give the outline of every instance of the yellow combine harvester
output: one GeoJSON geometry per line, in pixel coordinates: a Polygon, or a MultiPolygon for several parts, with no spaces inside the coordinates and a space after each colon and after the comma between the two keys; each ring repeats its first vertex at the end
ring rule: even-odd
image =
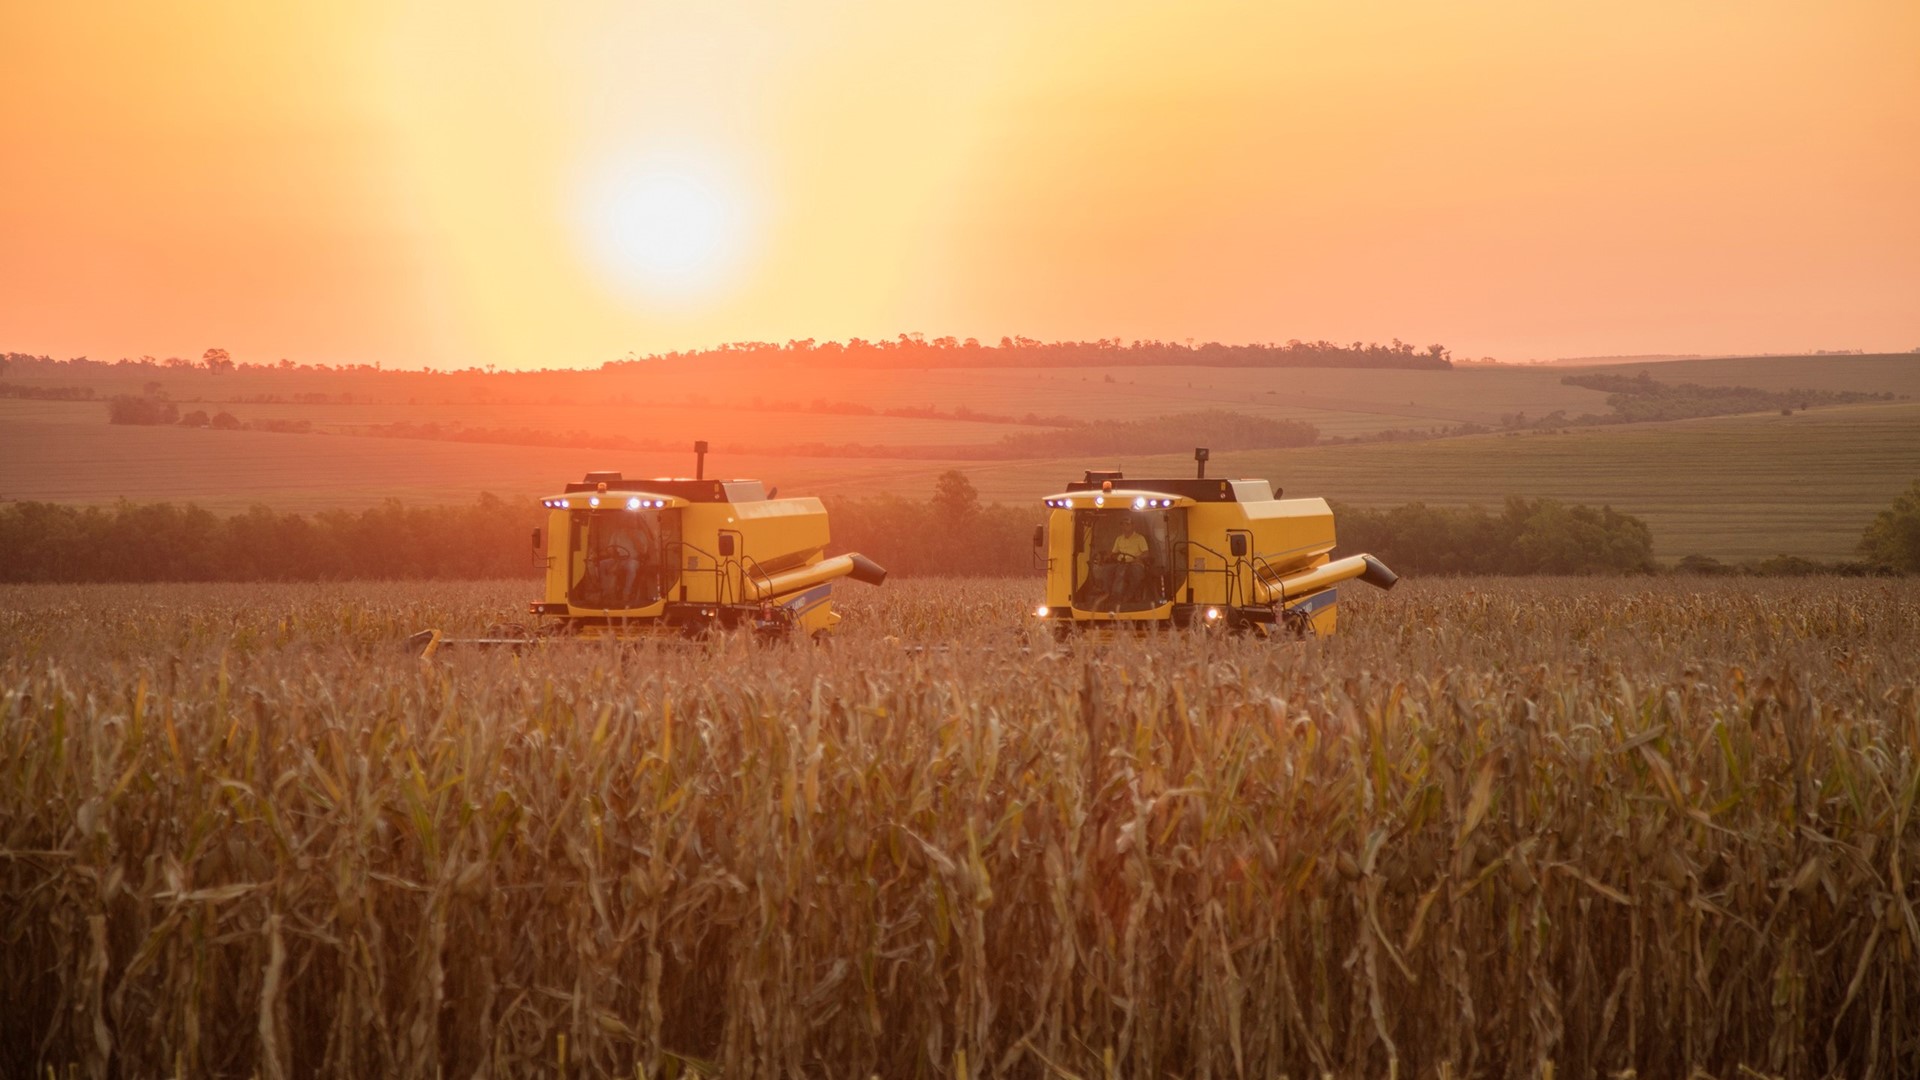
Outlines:
{"type": "Polygon", "coordinates": [[[1087,471],[1085,479],[1044,500],[1049,511],[1047,523],[1036,528],[1033,544],[1047,571],[1045,600],[1034,614],[1060,636],[1087,629],[1132,630],[1195,626],[1265,634],[1284,629],[1299,635],[1329,635],[1336,631],[1338,584],[1354,578],[1385,590],[1397,581],[1396,575],[1370,554],[1331,559],[1335,543],[1334,518],[1324,498],[1281,499],[1266,480],[1207,479],[1207,449],[1195,451],[1196,477],[1167,479],[1128,479],[1119,472],[1087,471]]]}
{"type": "Polygon", "coordinates": [[[878,586],[887,572],[859,553],[824,557],[829,538],[827,513],[817,497],[777,498],[760,481],[705,479],[706,442],[695,442],[696,470],[693,478],[628,479],[617,472],[594,472],[543,500],[549,523],[533,533],[534,561],[545,568],[545,598],[529,604],[529,612],[542,620],[535,635],[518,627],[481,639],[451,640],[432,630],[414,636],[424,656],[445,645],[517,646],[555,635],[608,639],[703,635],[745,629],[767,639],[828,634],[841,619],[832,604],[832,582],[843,577],[878,586]]]}

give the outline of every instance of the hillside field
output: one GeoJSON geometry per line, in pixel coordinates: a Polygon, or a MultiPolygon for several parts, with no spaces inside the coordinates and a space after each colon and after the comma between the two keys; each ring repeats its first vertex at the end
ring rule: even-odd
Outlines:
{"type": "MultiPolygon", "coordinates": [[[[1216,408],[1317,424],[1325,437],[1526,417],[1605,411],[1605,394],[1559,383],[1569,368],[1465,368],[1448,371],[1156,367],[875,371],[778,367],[751,374],[674,363],[601,372],[449,373],[282,370],[162,371],[156,381],[185,408],[226,409],[243,419],[310,420],[314,435],[108,426],[100,402],[0,400],[0,498],[68,502],[189,501],[227,512],[262,503],[284,511],[364,506],[388,497],[435,503],[467,501],[480,491],[534,497],[590,469],[618,468],[632,475],[685,474],[692,454],[382,438],[350,434],[376,424],[408,423],[622,436],[676,445],[709,438],[716,474],[758,476],[793,492],[925,496],[939,472],[960,467],[990,501],[1033,502],[1093,466],[1184,475],[1192,468],[1184,453],[1131,460],[964,461],[939,457],[939,448],[978,445],[1042,427],[952,419],[960,407],[983,415],[1131,419],[1216,408]],[[810,457],[754,453],[751,449],[812,443],[911,449],[913,457],[810,457]],[[939,411],[937,418],[807,412],[814,401],[939,411]],[[224,398],[353,394],[353,402],[224,402],[224,398]]],[[[1660,557],[1762,558],[1782,553],[1832,560],[1849,557],[1864,525],[1920,472],[1920,404],[1910,400],[1797,412],[1401,443],[1369,443],[1215,455],[1213,473],[1268,477],[1288,491],[1376,507],[1406,502],[1497,505],[1508,494],[1612,505],[1649,521],[1660,557]]],[[[1652,371],[1659,380],[1920,395],[1920,357],[1838,357],[1691,360],[1609,367],[1608,372],[1652,371]]],[[[111,366],[77,369],[96,393],[140,392],[139,379],[111,366]]]]}
{"type": "MultiPolygon", "coordinates": [[[[343,431],[397,420],[672,438],[702,437],[743,447],[808,441],[916,445],[986,441],[1005,433],[977,423],[764,411],[769,407],[851,403],[875,408],[960,409],[1007,417],[1137,418],[1217,408],[1313,423],[1329,436],[1360,435],[1391,428],[1426,428],[1472,422],[1496,426],[1513,415],[1606,413],[1605,394],[1559,381],[1589,369],[1554,367],[1463,367],[1450,370],[1201,367],[1175,366],[855,369],[776,364],[751,370],[665,360],[604,370],[430,373],[413,371],[244,369],[219,376],[200,369],[62,368],[55,374],[15,369],[0,378],[20,385],[85,387],[100,397],[142,393],[149,381],[186,407],[224,406],[242,418],[309,419],[318,429],[343,431]],[[298,395],[352,396],[352,404],[296,402],[298,395]],[[256,403],[263,396],[285,399],[279,404],[256,403]]],[[[1920,395],[1920,355],[1687,360],[1591,369],[1630,375],[1645,369],[1662,381],[1920,395]]]]}
{"type": "MultiPolygon", "coordinates": [[[[1850,558],[1868,521],[1920,476],[1920,403],[1906,402],[1774,415],[1731,417],[1571,430],[1563,434],[1531,432],[1405,443],[1381,443],[1216,455],[1210,473],[1267,477],[1293,495],[1316,495],[1369,507],[1421,501],[1433,504],[1498,506],[1506,496],[1548,497],[1574,503],[1607,504],[1644,518],[1653,530],[1656,556],[1669,559],[1697,553],[1724,559],[1764,558],[1784,553],[1822,559],[1850,558]]],[[[984,492],[1010,498],[1028,491],[1034,478],[1027,466],[996,466],[971,474],[984,492]]],[[[1179,454],[1115,463],[1141,474],[1190,474],[1192,462],[1179,454]]]]}
{"type": "Polygon", "coordinates": [[[1469,422],[1496,424],[1509,413],[1605,412],[1604,393],[1560,384],[1562,372],[1515,368],[1471,368],[1452,371],[1155,367],[853,369],[778,367],[749,371],[665,362],[606,371],[479,373],[245,371],[217,376],[198,369],[144,373],[95,368],[57,378],[0,375],[22,385],[89,386],[97,397],[142,392],[151,381],[185,408],[223,406],[237,416],[305,419],[328,431],[399,420],[680,438],[700,437],[747,446],[809,441],[911,444],[982,441],[999,436],[982,425],[907,419],[928,429],[916,434],[902,428],[903,418],[768,412],[767,406],[852,403],[876,408],[960,409],[1007,417],[1137,418],[1217,408],[1313,423],[1328,435],[1359,435],[1390,428],[1423,428],[1469,422]],[[294,402],[301,394],[353,395],[352,404],[294,402]],[[248,401],[267,395],[288,399],[271,405],[248,401]]]}

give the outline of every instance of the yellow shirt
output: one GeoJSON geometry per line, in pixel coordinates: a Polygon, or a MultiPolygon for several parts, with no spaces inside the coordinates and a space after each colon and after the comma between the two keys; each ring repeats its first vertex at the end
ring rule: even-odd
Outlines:
{"type": "Polygon", "coordinates": [[[1117,556],[1129,556],[1136,560],[1144,558],[1148,554],[1149,546],[1146,536],[1136,532],[1132,536],[1124,535],[1117,536],[1112,547],[1112,553],[1117,556]]]}

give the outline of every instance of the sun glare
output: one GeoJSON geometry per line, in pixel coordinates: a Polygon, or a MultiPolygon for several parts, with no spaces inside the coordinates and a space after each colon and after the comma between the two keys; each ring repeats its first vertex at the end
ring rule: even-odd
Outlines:
{"type": "Polygon", "coordinates": [[[739,184],[714,162],[683,155],[658,155],[604,163],[589,175],[576,224],[597,272],[615,292],[637,303],[683,306],[711,300],[733,279],[746,261],[750,222],[747,201],[739,184]]]}

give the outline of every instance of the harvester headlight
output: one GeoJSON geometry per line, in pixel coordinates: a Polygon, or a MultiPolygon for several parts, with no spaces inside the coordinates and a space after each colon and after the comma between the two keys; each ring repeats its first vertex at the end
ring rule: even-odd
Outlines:
{"type": "Polygon", "coordinates": [[[1104,507],[1105,501],[1103,496],[1095,496],[1094,503],[1096,507],[1104,507]]]}
{"type": "Polygon", "coordinates": [[[559,500],[557,504],[560,509],[570,509],[571,505],[570,500],[564,498],[559,500]]]}
{"type": "Polygon", "coordinates": [[[601,499],[596,495],[594,496],[590,496],[588,502],[590,507],[596,508],[600,505],[601,499]]]}
{"type": "Polygon", "coordinates": [[[643,504],[641,500],[637,497],[630,497],[627,501],[626,508],[630,511],[639,510],[643,504]]]}
{"type": "Polygon", "coordinates": [[[1215,607],[1210,607],[1205,610],[1204,616],[1207,621],[1217,621],[1221,616],[1221,612],[1219,608],[1215,607]]]}
{"type": "Polygon", "coordinates": [[[1049,616],[1050,612],[1050,608],[1047,604],[1043,603],[1036,607],[1034,614],[1038,618],[1045,618],[1049,616]]]}
{"type": "Polygon", "coordinates": [[[1143,497],[1135,497],[1133,504],[1135,510],[1145,509],[1149,502],[1143,497]]]}

